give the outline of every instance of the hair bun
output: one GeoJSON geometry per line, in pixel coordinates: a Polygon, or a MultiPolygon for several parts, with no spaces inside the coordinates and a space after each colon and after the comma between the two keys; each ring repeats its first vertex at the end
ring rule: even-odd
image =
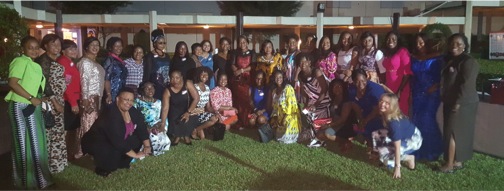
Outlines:
{"type": "Polygon", "coordinates": [[[157,41],[160,37],[164,37],[164,32],[160,29],[156,29],[152,31],[151,34],[151,41],[153,42],[157,41]]]}

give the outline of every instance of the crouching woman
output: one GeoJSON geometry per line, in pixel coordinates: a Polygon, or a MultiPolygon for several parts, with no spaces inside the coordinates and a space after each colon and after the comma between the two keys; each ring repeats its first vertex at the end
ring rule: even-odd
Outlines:
{"type": "Polygon", "coordinates": [[[398,103],[398,98],[395,94],[387,93],[382,96],[378,106],[386,129],[381,129],[373,132],[372,135],[374,151],[379,155],[379,160],[388,166],[394,168],[393,178],[400,178],[401,174],[400,169],[402,160],[406,163],[408,169],[415,170],[415,157],[411,154],[420,148],[423,140],[420,132],[414,124],[401,113],[398,103]]]}
{"type": "Polygon", "coordinates": [[[85,134],[82,140],[82,149],[84,154],[89,154],[94,157],[95,171],[98,175],[107,176],[112,172],[120,168],[129,168],[131,160],[141,158],[151,153],[151,149],[149,140],[149,136],[142,113],[136,109],[132,108],[134,100],[134,91],[129,88],[122,88],[119,92],[113,107],[107,107],[100,115],[89,131],[85,134]],[[145,148],[140,152],[142,146],[145,148]]]}

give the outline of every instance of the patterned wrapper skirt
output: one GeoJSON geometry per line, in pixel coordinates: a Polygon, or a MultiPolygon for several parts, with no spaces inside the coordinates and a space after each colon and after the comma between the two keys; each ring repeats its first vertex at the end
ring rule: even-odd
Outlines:
{"type": "MultiPolygon", "coordinates": [[[[387,137],[388,131],[387,129],[380,129],[372,133],[373,145],[373,150],[379,154],[379,159],[381,162],[389,167],[395,167],[395,148],[393,143],[391,139],[387,137]]],[[[423,140],[420,131],[415,127],[414,134],[410,138],[405,141],[405,143],[401,142],[400,154],[401,160],[404,160],[406,155],[409,155],[420,148],[423,140]]]]}

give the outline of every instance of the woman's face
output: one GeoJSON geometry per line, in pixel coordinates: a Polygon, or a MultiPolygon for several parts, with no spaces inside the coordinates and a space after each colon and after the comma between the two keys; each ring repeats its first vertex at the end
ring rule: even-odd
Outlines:
{"type": "Polygon", "coordinates": [[[342,38],[342,44],[344,48],[346,48],[350,47],[350,46],[352,43],[352,36],[349,34],[347,33],[346,32],[342,38]]]}
{"type": "Polygon", "coordinates": [[[148,83],[144,86],[143,91],[144,91],[144,95],[145,97],[150,99],[151,98],[153,97],[155,93],[155,89],[153,85],[154,84],[148,83]]]}
{"type": "Polygon", "coordinates": [[[466,47],[464,42],[462,38],[460,37],[455,37],[450,43],[450,52],[453,56],[457,56],[461,54],[465,51],[465,47],[466,47]]]}
{"type": "MultiPolygon", "coordinates": [[[[228,41],[226,40],[224,40],[220,46],[222,50],[229,50],[230,49],[230,45],[228,41]]],[[[220,49],[219,50],[220,52],[220,49]]]]}
{"type": "Polygon", "coordinates": [[[143,49],[139,47],[138,47],[136,48],[135,49],[133,55],[134,60],[139,61],[143,59],[144,55],[143,49]]]}
{"type": "Polygon", "coordinates": [[[39,54],[39,44],[38,42],[34,40],[30,40],[24,45],[23,50],[24,54],[29,57],[33,59],[37,58],[39,54]]]}
{"type": "Polygon", "coordinates": [[[133,106],[134,100],[134,94],[129,92],[122,92],[116,99],[116,103],[118,107],[121,111],[125,112],[129,111],[129,109],[133,106]]]}
{"type": "Polygon", "coordinates": [[[204,44],[203,42],[202,49],[205,53],[209,53],[211,48],[211,46],[209,42],[205,42],[204,44]]]}
{"type": "Polygon", "coordinates": [[[382,96],[382,97],[379,103],[379,109],[381,113],[385,113],[390,110],[390,98],[386,96],[382,96]]]}
{"type": "Polygon", "coordinates": [[[100,45],[99,41],[94,41],[90,43],[86,49],[86,52],[93,55],[97,55],[99,51],[100,47],[100,45]]]}
{"type": "Polygon", "coordinates": [[[365,90],[366,88],[368,79],[363,75],[359,74],[356,78],[355,84],[357,88],[357,89],[361,90],[365,90]]]}
{"type": "Polygon", "coordinates": [[[306,59],[306,57],[304,57],[300,59],[300,66],[302,70],[302,71],[306,72],[310,72],[311,70],[311,61],[306,59]]]}
{"type": "Polygon", "coordinates": [[[199,77],[199,78],[201,82],[206,83],[208,80],[209,76],[207,72],[202,72],[199,77]]]}
{"type": "Polygon", "coordinates": [[[123,49],[122,42],[120,41],[116,41],[112,47],[112,48],[111,52],[115,54],[115,55],[119,55],[121,54],[123,49]]]}
{"type": "Polygon", "coordinates": [[[165,38],[159,38],[156,42],[155,40],[154,48],[160,50],[164,50],[166,46],[166,42],[165,38]]]}
{"type": "Polygon", "coordinates": [[[78,55],[78,52],[77,47],[69,47],[64,50],[62,50],[63,55],[67,57],[72,59],[76,59],[78,55]]]}
{"type": "Polygon", "coordinates": [[[332,93],[337,96],[342,94],[343,92],[343,88],[342,84],[338,83],[337,83],[333,86],[332,91],[332,93]]]}
{"type": "Polygon", "coordinates": [[[366,48],[368,50],[370,50],[373,46],[373,37],[370,36],[366,38],[362,41],[362,46],[366,48]]]}
{"type": "Polygon", "coordinates": [[[417,37],[416,42],[416,47],[418,51],[423,51],[421,52],[425,51],[425,44],[424,40],[420,37],[417,37]]]}
{"type": "Polygon", "coordinates": [[[195,52],[194,50],[196,56],[201,56],[203,52],[203,51],[202,47],[199,47],[199,46],[195,48],[195,52]]]}
{"type": "Polygon", "coordinates": [[[52,55],[58,55],[61,51],[61,41],[58,39],[56,39],[56,40],[52,42],[47,42],[49,43],[45,44],[45,47],[44,47],[47,53],[47,54],[52,55]]]}
{"type": "Polygon", "coordinates": [[[173,72],[170,77],[170,84],[174,85],[178,85],[182,83],[183,79],[180,73],[178,72],[173,72]]]}
{"type": "Polygon", "coordinates": [[[389,49],[393,49],[397,47],[397,36],[395,34],[391,34],[387,37],[386,44],[387,42],[387,46],[389,49]]]}
{"type": "Polygon", "coordinates": [[[291,52],[296,50],[298,45],[298,41],[297,43],[296,39],[292,38],[290,38],[288,42],[288,45],[289,49],[291,52]]]}
{"type": "Polygon", "coordinates": [[[255,82],[257,86],[262,86],[263,84],[264,77],[263,73],[259,73],[256,75],[255,82]]]}
{"type": "Polygon", "coordinates": [[[331,43],[329,38],[326,37],[322,39],[322,50],[326,51],[330,49],[331,47],[331,43]]]}
{"type": "Polygon", "coordinates": [[[187,53],[187,49],[186,45],[182,44],[179,49],[178,52],[179,56],[181,57],[185,57],[186,53],[187,53]]]}
{"type": "Polygon", "coordinates": [[[248,50],[248,43],[244,38],[240,38],[239,41],[239,45],[241,50],[248,50]]]}
{"type": "Polygon", "coordinates": [[[277,85],[277,87],[281,87],[281,86],[283,82],[283,75],[280,73],[276,73],[275,76],[275,85],[277,85]]]}
{"type": "Polygon", "coordinates": [[[271,43],[267,43],[264,48],[264,50],[265,54],[269,55],[272,54],[273,50],[273,47],[271,43]]]}
{"type": "Polygon", "coordinates": [[[225,74],[223,77],[222,75],[219,81],[219,86],[223,88],[227,86],[228,82],[227,76],[225,74]]]}

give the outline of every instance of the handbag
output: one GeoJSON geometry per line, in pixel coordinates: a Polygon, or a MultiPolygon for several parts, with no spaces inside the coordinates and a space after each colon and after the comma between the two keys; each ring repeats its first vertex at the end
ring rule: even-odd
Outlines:
{"type": "Polygon", "coordinates": [[[221,123],[216,123],[216,124],[212,126],[213,136],[213,141],[219,141],[224,139],[224,137],[226,129],[225,125],[221,123]]]}
{"type": "Polygon", "coordinates": [[[55,118],[51,111],[53,111],[52,110],[49,104],[45,102],[42,102],[42,115],[44,119],[45,127],[46,129],[50,129],[56,125],[55,118]]]}
{"type": "Polygon", "coordinates": [[[258,129],[262,144],[263,143],[267,143],[272,140],[274,139],[274,135],[272,127],[268,124],[263,124],[263,125],[258,128],[260,129],[258,129]]]}
{"type": "Polygon", "coordinates": [[[229,117],[230,116],[235,116],[236,115],[236,111],[234,110],[224,110],[223,112],[223,116],[229,117]]]}

